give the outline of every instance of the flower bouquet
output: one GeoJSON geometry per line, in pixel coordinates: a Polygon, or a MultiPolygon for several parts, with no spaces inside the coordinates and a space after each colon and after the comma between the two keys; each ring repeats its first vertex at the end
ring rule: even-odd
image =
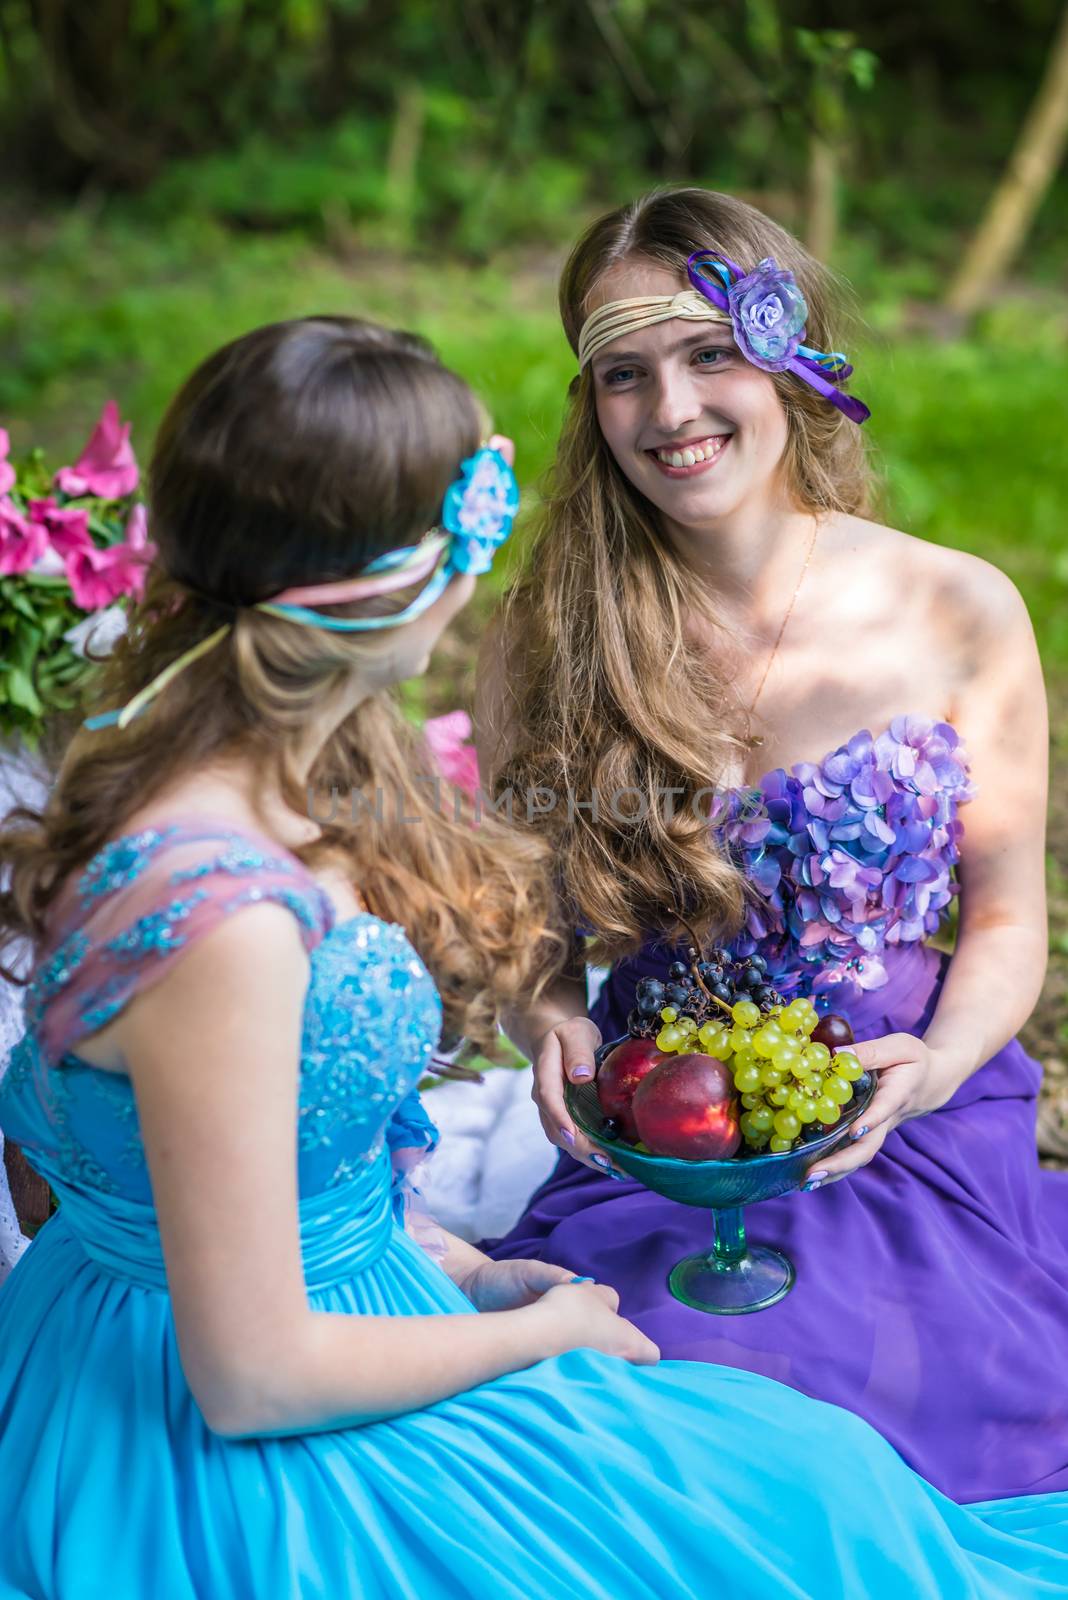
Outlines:
{"type": "Polygon", "coordinates": [[[142,594],[146,568],[156,552],[148,541],[144,506],[136,498],[140,473],[129,440],[130,426],[121,424],[116,402],[108,401],[79,460],[51,474],[39,449],[17,464],[9,459],[9,434],[0,427],[0,739],[36,749],[48,718],[76,707],[81,683],[94,667],[89,653],[105,654],[125,627],[124,601],[142,594]]]}

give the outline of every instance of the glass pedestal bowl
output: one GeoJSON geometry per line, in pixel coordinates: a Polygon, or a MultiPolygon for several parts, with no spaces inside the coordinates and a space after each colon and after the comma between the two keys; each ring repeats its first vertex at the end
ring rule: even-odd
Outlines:
{"type": "MultiPolygon", "coordinates": [[[[687,1160],[644,1154],[625,1142],[606,1137],[595,1082],[566,1085],[565,1096],[568,1109],[581,1131],[610,1157],[614,1165],[654,1191],[682,1204],[709,1209],[712,1214],[712,1248],[706,1253],[684,1257],[669,1274],[669,1288],[676,1299],[696,1309],[724,1316],[763,1310],[786,1296],[795,1279],[795,1268],[783,1252],[764,1245],[747,1245],[743,1219],[744,1206],[798,1189],[817,1160],[844,1145],[848,1130],[870,1104],[877,1086],[874,1076],[865,1072],[855,1083],[853,1100],[843,1107],[839,1123],[832,1129],[785,1153],[750,1154],[726,1160],[687,1160]]],[[[603,1044],[595,1055],[596,1067],[622,1039],[603,1044]]]]}

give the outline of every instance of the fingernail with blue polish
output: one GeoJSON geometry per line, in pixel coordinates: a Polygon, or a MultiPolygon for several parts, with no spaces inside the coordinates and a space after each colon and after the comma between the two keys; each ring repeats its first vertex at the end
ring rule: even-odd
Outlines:
{"type": "Polygon", "coordinates": [[[807,1193],[813,1192],[819,1189],[822,1185],[823,1180],[819,1178],[807,1180],[802,1186],[802,1192],[807,1193]]]}
{"type": "Polygon", "coordinates": [[[608,1176],[617,1181],[626,1181],[626,1175],[616,1170],[607,1158],[598,1153],[593,1153],[590,1158],[593,1163],[608,1176]]]}
{"type": "Polygon", "coordinates": [[[859,1128],[852,1130],[850,1134],[850,1139],[854,1141],[858,1140],[867,1134],[869,1131],[868,1125],[864,1125],[859,1128]]]}
{"type": "Polygon", "coordinates": [[[564,1143],[570,1147],[574,1147],[575,1143],[575,1136],[571,1130],[563,1128],[559,1129],[560,1137],[564,1143]]]}
{"type": "Polygon", "coordinates": [[[566,1281],[573,1284],[594,1282],[595,1281],[592,1277],[586,1276],[576,1276],[571,1279],[566,1281]]]}
{"type": "Polygon", "coordinates": [[[592,1066],[583,1064],[572,1069],[571,1078],[573,1082],[584,1081],[593,1077],[593,1070],[592,1066]]]}

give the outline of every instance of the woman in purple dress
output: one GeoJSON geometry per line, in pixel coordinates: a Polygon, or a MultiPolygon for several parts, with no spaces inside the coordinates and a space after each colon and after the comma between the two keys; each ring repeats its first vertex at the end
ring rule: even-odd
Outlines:
{"type": "Polygon", "coordinates": [[[571,977],[512,1029],[535,1063],[535,1098],[559,1164],[495,1254],[542,1257],[615,1285],[624,1310],[667,1354],[758,1371],[865,1416],[933,1483],[963,1501],[1068,1488],[1068,1177],[1038,1170],[1034,1133],[1040,1069],[1014,1038],[1038,998],[1045,967],[1044,831],[1048,733],[1041,669],[1027,612],[1011,581],[986,563],[870,521],[862,404],[846,388],[851,368],[835,351],[830,275],[767,217],[728,197],[694,189],[655,194],[599,220],[577,246],[562,276],[561,313],[579,364],[552,484],[523,576],[484,652],[478,740],[486,780],[527,796],[528,815],[554,839],[561,889],[586,940],[571,977]],[[562,1083],[591,1077],[596,1046],[623,1033],[639,976],[665,975],[685,938],[681,917],[711,939],[763,957],[776,988],[848,1016],[880,1088],[850,1146],[810,1171],[805,1191],[762,1203],[747,1214],[751,1238],[784,1246],[798,1268],[793,1292],[760,1315],[722,1318],[679,1304],[666,1286],[672,1264],[708,1243],[708,1217],[623,1178],[577,1129],[565,1106],[562,1083]],[[587,1011],[584,960],[612,967],[596,1004],[587,1011]],[[942,925],[960,892],[953,959],[942,925]]]}

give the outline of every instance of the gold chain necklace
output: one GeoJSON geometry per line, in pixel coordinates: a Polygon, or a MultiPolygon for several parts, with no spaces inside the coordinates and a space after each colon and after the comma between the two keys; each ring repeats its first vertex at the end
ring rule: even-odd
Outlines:
{"type": "MultiPolygon", "coordinates": [[[[819,520],[815,519],[808,551],[791,598],[780,627],[755,695],[748,709],[747,715],[753,715],[793,610],[814,551],[819,529],[819,520]]],[[[757,748],[764,743],[764,737],[759,735],[749,739],[750,747],[757,748]]]]}

